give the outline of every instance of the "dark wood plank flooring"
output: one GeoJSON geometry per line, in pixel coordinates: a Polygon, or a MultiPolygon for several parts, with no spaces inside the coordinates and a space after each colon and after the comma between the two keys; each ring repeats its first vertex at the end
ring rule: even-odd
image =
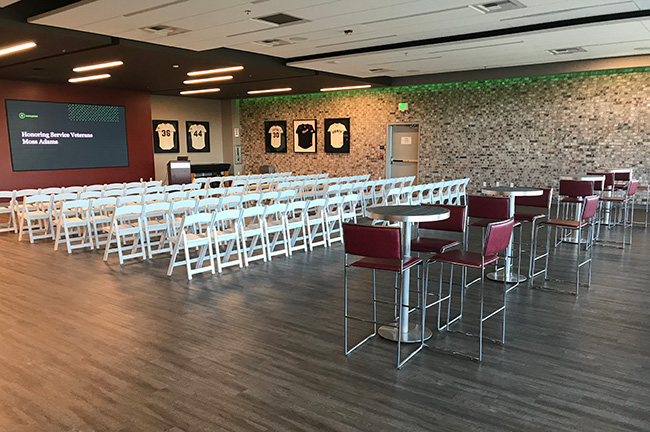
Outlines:
{"type": "MultiPolygon", "coordinates": [[[[152,262],[131,262],[121,268],[113,255],[105,265],[99,252],[54,252],[51,243],[18,243],[14,234],[0,234],[0,431],[395,431],[650,431],[650,299],[649,292],[650,233],[635,227],[634,246],[625,250],[596,247],[592,286],[577,297],[521,287],[509,294],[507,345],[486,344],[481,364],[427,349],[398,372],[395,368],[395,344],[375,339],[348,357],[343,356],[342,283],[342,245],[275,259],[270,263],[255,263],[245,270],[226,270],[222,276],[203,275],[188,283],[182,267],[176,268],[172,278],[165,276],[167,258],[161,257],[152,262]]],[[[474,350],[477,344],[458,335],[436,334],[430,344],[474,350]]],[[[368,274],[353,275],[355,308],[368,294],[368,274]]],[[[571,265],[572,246],[561,246],[553,259],[556,271],[571,265]]],[[[467,318],[476,312],[476,292],[469,291],[467,318]]],[[[384,292],[390,294],[391,277],[381,277],[384,292]]],[[[496,337],[499,326],[490,324],[486,330],[496,337]]],[[[352,336],[360,337],[365,329],[357,324],[352,336]]]]}

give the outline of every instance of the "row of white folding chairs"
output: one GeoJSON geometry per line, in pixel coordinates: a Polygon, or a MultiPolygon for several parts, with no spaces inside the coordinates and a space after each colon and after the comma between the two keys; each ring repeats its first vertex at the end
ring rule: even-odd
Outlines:
{"type": "Polygon", "coordinates": [[[411,186],[397,187],[393,187],[385,193],[384,198],[380,203],[387,205],[404,204],[414,205],[423,204],[435,204],[464,205],[466,202],[466,191],[469,178],[411,186]]]}
{"type": "Polygon", "coordinates": [[[181,209],[182,203],[165,211],[161,204],[133,205],[115,208],[104,255],[106,261],[110,253],[117,252],[121,265],[125,259],[151,257],[156,253],[172,252],[168,273],[170,276],[175,265],[187,265],[189,280],[192,274],[208,270],[214,271],[213,255],[207,241],[214,242],[218,273],[228,266],[248,266],[250,262],[261,259],[266,261],[277,255],[289,255],[298,250],[310,250],[319,245],[328,246],[337,241],[342,241],[342,222],[356,219],[355,209],[357,197],[352,196],[278,203],[230,209],[226,208],[216,209],[200,202],[195,206],[187,205],[180,223],[177,210],[181,209]],[[210,256],[210,266],[203,266],[206,248],[210,256]],[[186,258],[180,262],[176,260],[182,247],[186,258]],[[194,258],[190,256],[193,249],[201,246],[194,258]],[[198,214],[211,214],[213,218],[197,217],[198,214]],[[190,268],[191,263],[196,263],[195,269],[190,268]]]}

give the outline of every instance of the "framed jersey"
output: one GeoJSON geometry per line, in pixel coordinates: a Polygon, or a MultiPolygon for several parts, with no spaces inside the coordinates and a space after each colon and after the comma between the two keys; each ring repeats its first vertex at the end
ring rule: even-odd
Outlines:
{"type": "Polygon", "coordinates": [[[187,152],[210,152],[209,122],[195,121],[186,121],[186,134],[187,152]]]}
{"type": "Polygon", "coordinates": [[[294,120],[293,124],[294,130],[294,153],[317,153],[316,140],[316,119],[312,120],[294,120]]]}
{"type": "Polygon", "coordinates": [[[286,136],[286,121],[264,121],[265,139],[265,147],[266,153],[287,153],[286,136]]]}
{"type": "Polygon", "coordinates": [[[334,119],[325,119],[324,124],[325,142],[324,147],[326,153],[350,153],[350,118],[336,118],[334,119]]]}
{"type": "Polygon", "coordinates": [[[153,137],[154,153],[179,153],[179,128],[178,121],[174,120],[152,120],[153,128],[153,137]]]}

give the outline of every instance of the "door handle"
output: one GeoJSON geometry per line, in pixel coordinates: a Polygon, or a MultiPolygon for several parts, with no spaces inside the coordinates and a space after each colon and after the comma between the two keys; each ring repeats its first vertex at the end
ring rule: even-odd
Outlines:
{"type": "Polygon", "coordinates": [[[418,160],[402,159],[391,159],[391,163],[399,162],[400,163],[418,163],[418,160]]]}

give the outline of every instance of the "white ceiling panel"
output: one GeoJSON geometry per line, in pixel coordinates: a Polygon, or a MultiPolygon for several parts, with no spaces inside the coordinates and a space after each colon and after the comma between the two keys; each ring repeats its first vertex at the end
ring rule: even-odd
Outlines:
{"type": "Polygon", "coordinates": [[[503,12],[483,14],[468,5],[487,2],[479,0],[283,0],[95,0],[79,3],[30,21],[36,23],[97,33],[199,51],[225,47],[283,58],[328,54],[348,50],[369,48],[369,52],[352,56],[333,55],[322,59],[294,64],[299,67],[365,78],[379,75],[400,76],[502,66],[508,66],[645,53],[634,49],[647,47],[650,36],[650,19],[634,20],[594,25],[585,25],[516,35],[389,51],[371,51],[376,46],[482,32],[540,23],[650,9],[650,0],[519,0],[526,7],[503,12]],[[285,13],[307,20],[301,23],[273,26],[251,19],[277,13],[285,13]],[[148,32],[140,29],[161,24],[188,30],[184,33],[168,36],[148,32]],[[587,51],[569,56],[552,56],[547,49],[583,46],[587,51]],[[279,39],[288,43],[280,46],[260,45],[259,40],[279,39]],[[347,29],[354,30],[349,36],[343,32],[347,29]],[[386,69],[373,72],[369,69],[386,69]]]}

